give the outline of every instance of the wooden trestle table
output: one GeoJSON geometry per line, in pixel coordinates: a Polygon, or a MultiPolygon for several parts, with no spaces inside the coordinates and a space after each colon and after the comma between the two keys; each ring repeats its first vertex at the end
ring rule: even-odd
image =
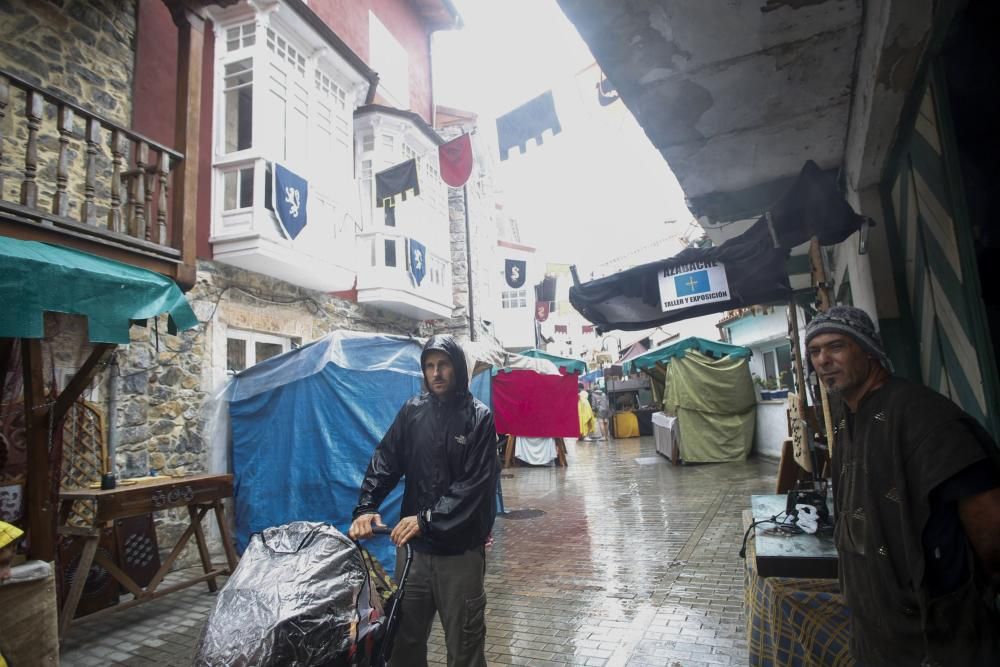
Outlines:
{"type": "MultiPolygon", "coordinates": [[[[233,495],[232,474],[218,475],[205,474],[180,477],[165,477],[108,490],[92,489],[73,489],[60,492],[59,533],[68,535],[82,536],[85,541],[76,572],[87,573],[95,561],[134,595],[134,599],[84,616],[90,618],[134,606],[205,581],[210,592],[217,591],[216,576],[231,574],[238,562],[225,516],[222,500],[233,495]],[[147,586],[143,588],[98,549],[102,526],[116,520],[184,506],[188,508],[189,524],[168,556],[147,586]],[[193,534],[195,538],[204,574],[163,588],[159,586],[193,534]],[[212,564],[201,522],[210,509],[215,511],[228,566],[217,569],[212,564]],[[87,526],[68,525],[67,520],[74,501],[94,501],[95,507],[93,523],[87,526]]],[[[75,576],[60,613],[59,636],[63,637],[73,620],[87,577],[75,576]]]]}

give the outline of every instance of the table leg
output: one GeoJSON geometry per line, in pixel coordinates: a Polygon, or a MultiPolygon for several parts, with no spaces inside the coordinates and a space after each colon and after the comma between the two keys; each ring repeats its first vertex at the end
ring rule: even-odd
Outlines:
{"type": "Polygon", "coordinates": [[[557,452],[557,460],[559,465],[566,467],[567,465],[566,449],[565,442],[563,438],[556,438],[555,440],[557,452]]]}
{"type": "Polygon", "coordinates": [[[504,467],[510,467],[512,464],[512,460],[513,460],[516,437],[513,435],[508,434],[507,439],[507,444],[506,448],[505,457],[504,467]]]}
{"type": "MultiPolygon", "coordinates": [[[[196,542],[203,569],[206,574],[212,572],[213,568],[211,558],[201,523],[201,519],[195,505],[189,505],[188,507],[191,524],[194,529],[196,542]]],[[[218,585],[214,577],[207,579],[208,590],[213,593],[218,590],[218,585]]]]}
{"type": "Polygon", "coordinates": [[[59,638],[63,637],[70,626],[74,617],[80,599],[99,543],[100,533],[86,536],[84,544],[69,592],[62,608],[62,616],[59,627],[59,638]]]}
{"type": "Polygon", "coordinates": [[[213,506],[219,527],[224,550],[227,559],[230,575],[234,572],[238,564],[239,560],[234,547],[228,524],[226,520],[224,507],[220,499],[213,500],[213,506]]]}

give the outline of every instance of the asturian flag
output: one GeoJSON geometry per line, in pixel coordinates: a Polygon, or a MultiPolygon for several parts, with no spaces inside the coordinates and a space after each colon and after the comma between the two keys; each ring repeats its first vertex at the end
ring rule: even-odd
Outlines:
{"type": "Polygon", "coordinates": [[[290,239],[295,239],[307,224],[307,218],[308,182],[282,165],[274,163],[274,184],[273,201],[282,232],[290,239]]]}
{"type": "Polygon", "coordinates": [[[426,274],[426,249],[423,244],[413,239],[408,239],[408,249],[409,271],[414,282],[419,287],[426,274]]]}
{"type": "Polygon", "coordinates": [[[518,289],[524,285],[526,276],[526,260],[521,260],[505,259],[505,276],[508,286],[514,289],[518,289]]]}

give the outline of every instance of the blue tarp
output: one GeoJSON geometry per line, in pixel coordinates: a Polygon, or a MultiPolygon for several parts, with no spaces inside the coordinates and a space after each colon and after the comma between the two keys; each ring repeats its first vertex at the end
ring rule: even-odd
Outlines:
{"type": "MultiPolygon", "coordinates": [[[[295,520],[325,521],[346,533],[370,456],[404,402],[423,388],[419,361],[422,342],[404,337],[336,331],[318,341],[256,365],[234,377],[227,393],[231,428],[237,548],[242,553],[252,533],[295,520]]],[[[380,510],[385,522],[393,526],[398,520],[404,480],[384,501],[380,510]]],[[[386,537],[375,538],[368,547],[391,574],[394,569],[394,549],[386,537]]],[[[482,373],[473,379],[472,392],[489,406],[489,373],[482,373]]]]}

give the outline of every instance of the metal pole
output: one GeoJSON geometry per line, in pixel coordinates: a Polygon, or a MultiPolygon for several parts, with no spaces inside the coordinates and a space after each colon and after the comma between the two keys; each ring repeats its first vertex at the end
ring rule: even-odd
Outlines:
{"type": "Polygon", "coordinates": [[[473,292],[472,258],[471,247],[471,235],[469,213],[469,206],[467,190],[467,185],[463,185],[463,204],[466,240],[467,275],[468,293],[468,311],[470,334],[470,340],[477,341],[477,336],[474,313],[473,292]]]}

